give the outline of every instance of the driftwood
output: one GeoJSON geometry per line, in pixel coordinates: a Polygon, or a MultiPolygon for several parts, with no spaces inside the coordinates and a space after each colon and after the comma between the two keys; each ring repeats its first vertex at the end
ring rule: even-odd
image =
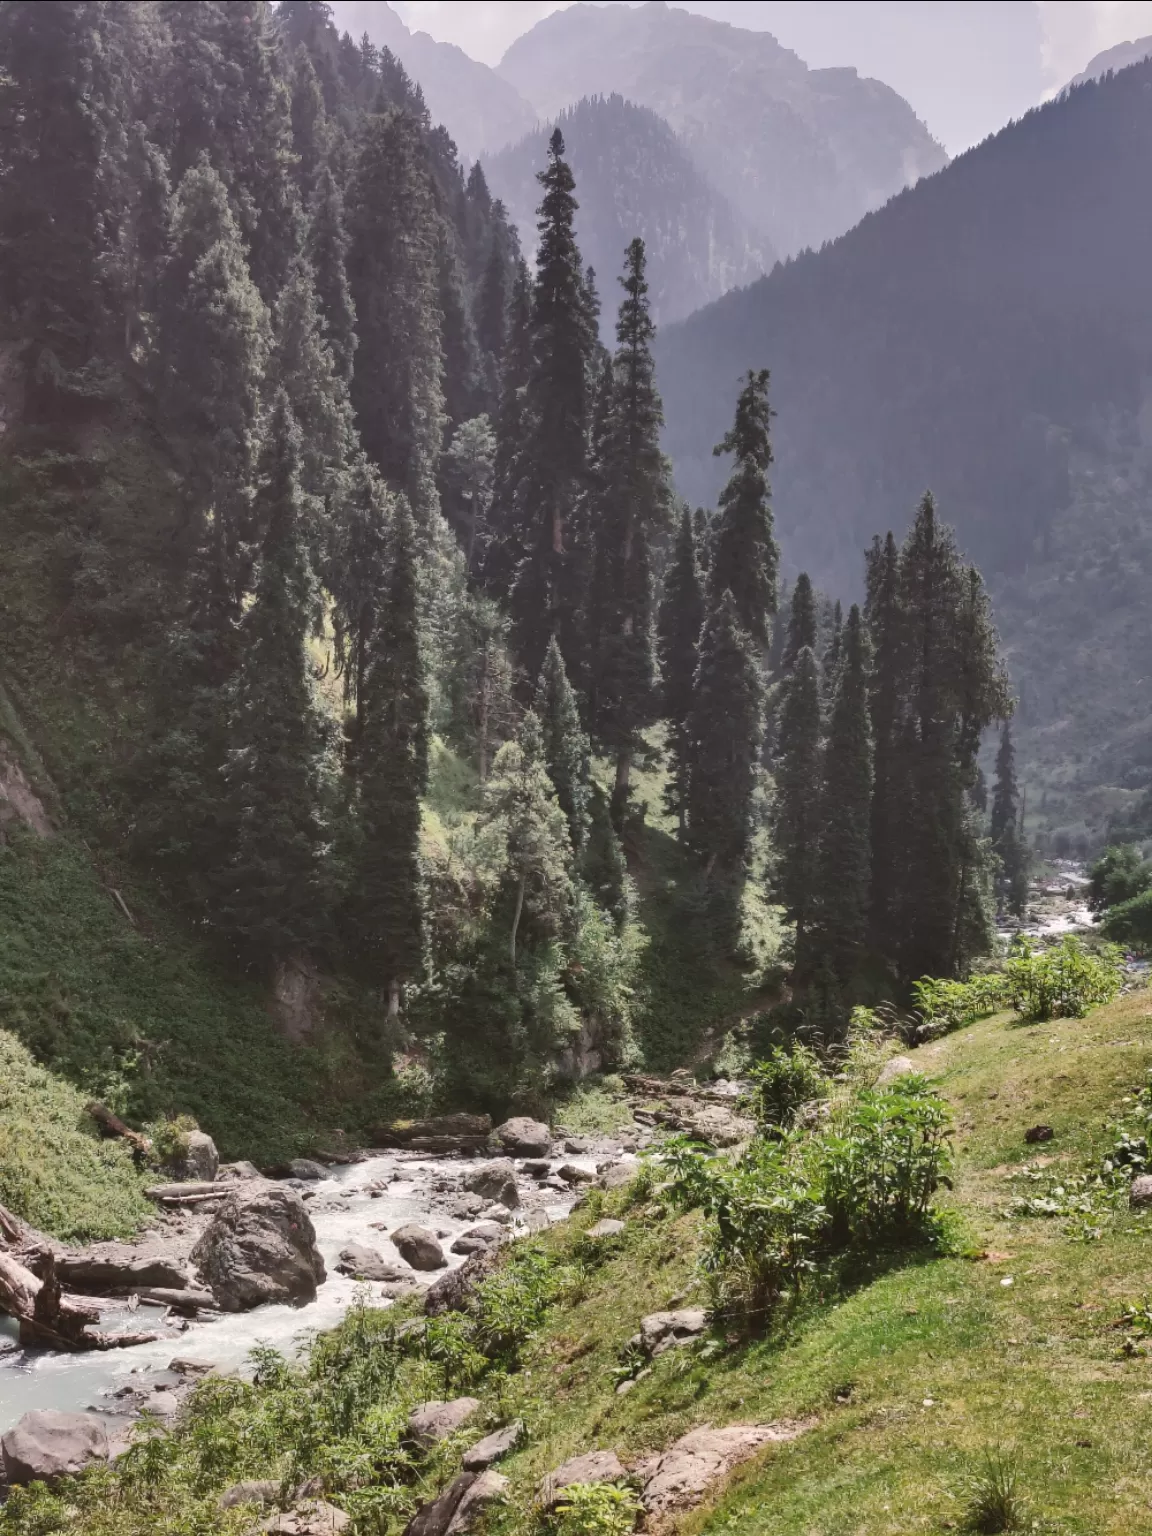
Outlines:
{"type": "Polygon", "coordinates": [[[148,1198],[158,1202],[183,1201],[190,1199],[213,1198],[221,1198],[235,1191],[235,1184],[203,1181],[190,1181],[183,1183],[171,1183],[147,1187],[144,1192],[148,1198]]]}
{"type": "Polygon", "coordinates": [[[103,1104],[94,1100],[86,1104],[86,1112],[95,1119],[107,1135],[124,1139],[130,1144],[135,1155],[142,1158],[148,1157],[152,1151],[152,1143],[147,1137],[133,1130],[103,1104]]]}
{"type": "Polygon", "coordinates": [[[0,1252],[0,1308],[18,1321],[20,1343],[71,1351],[111,1349],[156,1340],[160,1334],[112,1335],[86,1332],[91,1325],[99,1321],[101,1313],[99,1306],[63,1292],[57,1276],[54,1255],[49,1251],[39,1256],[44,1278],[39,1277],[9,1254],[0,1252]]]}
{"type": "Polygon", "coordinates": [[[193,1312],[199,1310],[220,1310],[211,1291],[190,1288],[181,1290],[171,1288],[136,1286],[129,1292],[143,1302],[166,1306],[174,1310],[184,1312],[193,1312]]]}

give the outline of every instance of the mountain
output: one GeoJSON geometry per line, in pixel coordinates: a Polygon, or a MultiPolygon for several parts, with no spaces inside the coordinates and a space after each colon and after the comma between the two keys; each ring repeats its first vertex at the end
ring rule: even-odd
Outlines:
{"type": "Polygon", "coordinates": [[[536,125],[536,112],[512,84],[453,44],[437,41],[425,32],[411,32],[391,7],[376,0],[339,0],[331,7],[335,23],[358,41],[364,33],[376,47],[388,47],[421,88],[433,122],[446,126],[465,161],[477,158],[482,152],[496,150],[528,133],[536,125]]]}
{"type": "Polygon", "coordinates": [[[1082,72],[1073,78],[1069,85],[1075,86],[1101,77],[1110,71],[1123,69],[1152,56],[1152,35],[1120,43],[1095,55],[1082,72]]]}
{"type": "MultiPolygon", "coordinates": [[[[586,98],[558,117],[575,180],[579,208],[576,225],[581,252],[600,277],[608,322],[615,308],[612,280],[619,270],[628,241],[638,234],[645,240],[649,261],[648,275],[654,316],[659,324],[680,319],[734,287],[750,281],[771,268],[776,258],[767,239],[752,232],[701,172],[667,123],[654,113],[615,96],[586,98]]],[[[519,230],[524,251],[531,256],[536,242],[536,210],[541,194],[535,175],[545,164],[550,125],[483,161],[492,194],[502,199],[519,230]]]]}
{"type": "Polygon", "coordinates": [[[745,30],[658,3],[638,7],[578,4],[548,16],[509,48],[497,70],[543,117],[551,118],[585,96],[617,93],[660,114],[681,136],[700,168],[751,226],[768,237],[777,251],[785,255],[836,237],[896,192],[946,163],[946,154],[901,96],[878,81],[859,78],[853,68],[812,69],[768,33],[745,30]]]}
{"type": "Polygon", "coordinates": [[[924,487],[932,487],[967,551],[1000,589],[997,612],[1023,703],[1021,754],[1032,774],[1031,808],[1046,794],[1049,825],[1101,821],[1148,777],[1149,735],[1143,701],[1152,628],[1145,596],[1152,576],[1148,495],[1152,421],[1151,202],[1133,192],[1152,176],[1152,60],[1103,81],[1080,86],[1026,116],[878,211],[826,250],[803,255],[661,334],[657,355],[670,450],[682,490],[694,499],[713,500],[720,475],[710,450],[724,433],[743,370],[769,365],[776,412],[774,500],[786,556],[831,590],[855,593],[862,577],[856,550],[873,532],[904,527],[924,487]]]}

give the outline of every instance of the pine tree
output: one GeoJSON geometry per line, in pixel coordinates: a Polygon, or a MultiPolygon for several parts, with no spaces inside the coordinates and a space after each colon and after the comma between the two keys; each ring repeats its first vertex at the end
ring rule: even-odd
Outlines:
{"type": "Polygon", "coordinates": [[[438,505],[435,479],[444,422],[441,327],[438,305],[440,220],[418,120],[395,110],[367,120],[347,201],[348,278],[357,320],[358,345],[351,393],[364,450],[392,487],[406,494],[423,535],[427,536],[438,505]]]}
{"type": "Polygon", "coordinates": [[[703,582],[698,565],[694,524],[691,512],[684,505],[670,563],[665,575],[663,596],[659,616],[659,651],[663,690],[663,712],[669,723],[668,751],[671,760],[668,793],[668,810],[677,816],[682,839],[685,835],[692,759],[689,731],[704,614],[703,582]]]}
{"type": "Polygon", "coordinates": [[[292,143],[296,161],[294,171],[298,198],[301,206],[307,208],[311,202],[318,178],[326,165],[332,138],[320,82],[309,51],[304,46],[298,46],[294,55],[291,88],[291,109],[292,143]]]}
{"type": "Polygon", "coordinates": [[[810,577],[802,571],[797,578],[790,603],[788,627],[782,662],[783,671],[789,674],[793,672],[800,653],[806,647],[816,652],[818,640],[818,629],[814,594],[810,577]]]}
{"type": "Polygon", "coordinates": [[[843,653],[844,638],[842,609],[840,601],[836,600],[833,606],[828,642],[822,658],[822,682],[825,699],[830,702],[835,695],[843,653]]]}
{"type": "Polygon", "coordinates": [[[1009,720],[1004,720],[996,762],[990,821],[991,849],[1000,861],[1000,876],[998,882],[998,896],[1004,908],[1018,919],[1023,916],[1027,898],[1027,853],[1020,836],[1019,819],[1019,796],[1015,765],[1015,753],[1009,720]]]}
{"type": "Polygon", "coordinates": [[[580,627],[584,551],[574,541],[572,520],[586,480],[590,407],[587,370],[589,361],[588,299],[573,227],[576,204],[572,174],[564,157],[564,139],[557,128],[550,139],[548,167],[538,176],[543,192],[538,221],[539,239],[531,321],[531,364],[526,390],[527,415],[524,446],[520,459],[513,514],[517,552],[510,603],[519,658],[531,676],[540,668],[550,635],[556,635],[570,675],[583,677],[583,638],[580,627]]]}
{"type": "Polygon", "coordinates": [[[487,516],[492,497],[496,438],[487,415],[481,415],[458,426],[443,456],[441,470],[445,488],[444,511],[450,523],[454,525],[465,556],[466,571],[471,576],[487,538],[487,516]]]}
{"type": "Polygon", "coordinates": [[[777,897],[796,929],[796,968],[803,976],[812,973],[812,927],[816,920],[820,881],[819,855],[823,808],[821,802],[821,709],[819,668],[812,648],[805,646],[799,651],[785,696],[779,724],[774,821],[777,866],[775,882],[777,897]]]}
{"type": "Polygon", "coordinates": [[[421,977],[424,966],[424,911],[419,849],[422,799],[428,778],[428,694],[420,640],[416,526],[411,513],[402,499],[396,507],[387,586],[370,632],[360,701],[361,725],[354,762],[357,789],[358,855],[348,901],[348,919],[361,972],[388,994],[390,1016],[400,1012],[403,985],[421,977]]]}
{"type": "Polygon", "coordinates": [[[539,678],[533,707],[539,722],[545,764],[568,823],[574,853],[578,857],[584,852],[589,830],[590,772],[590,748],[588,738],[582,727],[576,697],[568,679],[560,649],[554,637],[550,641],[539,678]]]}
{"type": "Polygon", "coordinates": [[[316,179],[306,249],[313,272],[317,298],[323,318],[326,339],[331,349],[338,372],[347,385],[351,383],[356,345],[356,315],[347,276],[348,240],[344,222],[344,204],[331,168],[324,166],[316,179]]]}
{"type": "Polygon", "coordinates": [[[514,695],[513,669],[508,646],[508,620],[497,603],[481,592],[466,591],[456,608],[448,653],[450,659],[443,685],[448,705],[447,737],[475,762],[481,786],[486,782],[493,757],[501,744],[515,735],[519,717],[514,695]]]}
{"type": "Polygon", "coordinates": [[[500,226],[495,226],[491,237],[490,249],[479,292],[477,320],[477,331],[480,345],[498,363],[504,356],[507,338],[510,291],[510,265],[508,253],[505,247],[506,237],[500,226]]]}
{"type": "Polygon", "coordinates": [[[749,372],[738,399],[734,427],[714,450],[715,455],[735,454],[733,471],[721,494],[709,565],[709,603],[714,609],[725,591],[731,591],[736,605],[737,621],[764,657],[771,640],[769,620],[776,610],[778,550],[774,537],[767,472],[772,460],[769,426],[772,413],[768,401],[768,371],[749,372]]]}
{"type": "Polygon", "coordinates": [[[877,536],[867,556],[867,599],[865,613],[873,660],[869,702],[874,752],[874,783],[871,820],[872,874],[869,904],[871,939],[876,951],[891,958],[896,954],[899,940],[894,915],[899,875],[897,861],[897,826],[904,794],[904,760],[902,754],[902,710],[901,697],[903,656],[899,580],[899,552],[891,531],[883,542],[877,536]]]}
{"type": "Polygon", "coordinates": [[[321,735],[310,675],[307,636],[316,596],[304,538],[303,500],[298,477],[300,438],[285,391],[279,390],[274,403],[263,482],[256,498],[256,515],[265,530],[254,597],[239,626],[240,667],[231,704],[230,748],[224,772],[235,835],[234,851],[220,877],[218,925],[234,937],[247,958],[269,968],[306,948],[321,932],[324,907],[321,864],[323,831],[319,816],[321,735]]]}
{"type": "Polygon", "coordinates": [[[852,979],[866,945],[871,863],[871,803],[873,780],[871,724],[869,714],[869,669],[868,642],[859,608],[853,604],[843,634],[843,662],[838,674],[824,756],[821,794],[816,948],[842,987],[852,979]]]}
{"type": "Polygon", "coordinates": [[[687,798],[688,841],[717,885],[737,891],[742,883],[750,849],[762,727],[762,689],[760,670],[748,636],[739,626],[735,598],[725,592],[718,607],[708,613],[701,635],[697,676],[687,730],[692,766],[687,798]]]}
{"type": "Polygon", "coordinates": [[[616,757],[613,812],[619,826],[629,795],[631,762],[642,742],[641,731],[657,717],[658,704],[651,544],[667,523],[671,497],[668,467],[658,445],[663,409],[655,387],[651,345],[655,332],[650,313],[643,241],[635,239],[628,248],[622,285],[625,293],[617,325],[618,347],[612,365],[612,383],[600,465],[602,489],[592,500],[595,590],[599,620],[592,676],[592,728],[599,747],[616,757]]]}
{"type": "Polygon", "coordinates": [[[517,521],[517,506],[527,440],[527,384],[531,368],[531,281],[526,266],[520,262],[514,282],[509,314],[508,335],[501,367],[500,403],[496,423],[496,449],[493,468],[493,488],[488,537],[481,551],[480,574],[486,589],[505,599],[510,593],[520,555],[520,531],[517,521]]]}
{"type": "Polygon", "coordinates": [[[394,501],[374,467],[361,454],[354,463],[338,503],[326,558],[325,583],[331,595],[336,657],[344,685],[345,703],[353,706],[351,729],[354,751],[364,727],[365,683],[370,660],[370,645],[387,576],[388,560],[388,529],[394,518],[394,501]]]}
{"type": "Polygon", "coordinates": [[[484,821],[501,825],[506,840],[508,929],[508,953],[512,968],[516,969],[525,926],[535,942],[558,938],[570,920],[573,898],[571,879],[571,845],[567,823],[546,768],[540,720],[531,709],[525,714],[517,740],[504,745],[497,755],[485,790],[484,821]]]}

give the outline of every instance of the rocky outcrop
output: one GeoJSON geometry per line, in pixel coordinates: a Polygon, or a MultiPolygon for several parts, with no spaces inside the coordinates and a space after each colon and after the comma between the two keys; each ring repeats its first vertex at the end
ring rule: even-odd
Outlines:
{"type": "Polygon", "coordinates": [[[270,1302],[302,1304],[314,1301],[318,1285],[326,1278],[324,1264],[316,1246],[315,1232],[299,1193],[282,1185],[261,1182],[236,1184],[193,1250],[192,1258],[223,1311],[242,1311],[270,1302]]]}
{"type": "Polygon", "coordinates": [[[902,1077],[916,1073],[918,1069],[910,1058],[904,1055],[898,1055],[888,1060],[881,1069],[877,1079],[877,1087],[888,1087],[902,1077]]]}
{"type": "Polygon", "coordinates": [[[466,1155],[481,1152],[487,1149],[492,1126],[490,1116],[456,1113],[420,1121],[398,1121],[375,1131],[372,1138],[375,1144],[384,1147],[402,1147],[417,1151],[445,1155],[466,1155]]]}
{"type": "Polygon", "coordinates": [[[639,1334],[634,1337],[633,1342],[653,1359],[671,1348],[681,1347],[693,1343],[703,1335],[707,1327],[707,1312],[703,1309],[683,1309],[649,1314],[642,1319],[639,1334]]]}
{"type": "Polygon", "coordinates": [[[550,1156],[552,1144],[552,1135],[547,1125],[527,1117],[513,1117],[496,1129],[495,1138],[507,1153],[513,1156],[537,1158],[550,1156]]]}
{"type": "Polygon", "coordinates": [[[712,1485],[767,1444],[792,1441],[815,1423],[814,1419],[763,1424],[736,1424],[717,1429],[706,1425],[689,1432],[662,1453],[643,1462],[634,1469],[635,1474],[643,1478],[642,1501],[648,1516],[660,1517],[700,1502],[712,1485]]]}
{"type": "Polygon", "coordinates": [[[0,1438],[0,1453],[6,1482],[11,1486],[24,1485],[36,1481],[53,1482],[63,1477],[76,1474],[109,1459],[109,1438],[103,1423],[94,1414],[35,1411],[26,1414],[0,1438]]]}
{"type": "Polygon", "coordinates": [[[447,1261],[436,1235],[428,1229],[415,1224],[408,1224],[395,1230],[391,1235],[391,1240],[406,1263],[416,1270],[431,1271],[446,1267],[447,1261]]]}
{"type": "Polygon", "coordinates": [[[554,1510],[563,1500],[564,1490],[575,1484],[594,1484],[622,1482],[629,1476],[615,1452],[610,1450],[597,1450],[572,1458],[556,1468],[542,1480],[539,1490],[539,1503],[546,1512],[554,1510]]]}
{"type": "Polygon", "coordinates": [[[461,1462],[465,1471],[479,1472],[485,1470],[517,1448],[525,1437],[525,1426],[523,1420],[516,1420],[508,1425],[492,1433],[465,1451],[461,1462]]]}
{"type": "Polygon", "coordinates": [[[423,1506],[405,1528],[404,1536],[464,1536],[473,1529],[478,1516],[486,1506],[504,1499],[509,1481],[499,1474],[489,1471],[478,1473],[465,1471],[459,1475],[437,1499],[423,1506]]]}
{"type": "Polygon", "coordinates": [[[407,1430],[409,1437],[425,1450],[445,1439],[463,1425],[480,1407],[479,1400],[469,1397],[462,1397],[451,1401],[434,1400],[425,1403],[411,1413],[407,1422],[407,1430]]]}
{"type": "Polygon", "coordinates": [[[464,1176],[462,1182],[465,1189],[490,1201],[499,1202],[509,1209],[516,1209],[521,1203],[516,1183],[514,1164],[508,1159],[499,1159],[468,1171],[464,1176]]]}

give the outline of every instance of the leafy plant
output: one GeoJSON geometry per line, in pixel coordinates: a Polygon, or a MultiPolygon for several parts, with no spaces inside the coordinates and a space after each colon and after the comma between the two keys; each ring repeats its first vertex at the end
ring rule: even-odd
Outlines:
{"type": "Polygon", "coordinates": [[[185,1113],[149,1123],[144,1129],[151,1140],[156,1161],[165,1164],[180,1161],[188,1155],[190,1134],[198,1129],[197,1121],[185,1113]]]}
{"type": "Polygon", "coordinates": [[[789,1128],[793,1123],[798,1110],[804,1105],[820,1099],[827,1094],[828,1078],[815,1053],[801,1042],[795,1042],[788,1047],[778,1046],[772,1048],[767,1057],[751,1066],[748,1074],[753,1083],[752,1105],[762,1131],[768,1134],[776,1134],[789,1128]]]}
{"type": "Polygon", "coordinates": [[[564,1501],[550,1519],[550,1530],[553,1536],[626,1536],[634,1530],[641,1506],[632,1489],[613,1483],[583,1484],[575,1483],[564,1489],[564,1501]]]}
{"type": "Polygon", "coordinates": [[[971,1478],[966,1523],[968,1530],[991,1536],[1021,1530],[1025,1516],[1025,1505],[1019,1489],[1019,1463],[1016,1453],[996,1446],[986,1452],[981,1465],[971,1478]]]}
{"type": "Polygon", "coordinates": [[[1004,1007],[1007,996],[1007,981],[1002,973],[989,972],[964,982],[941,978],[923,977],[912,983],[913,1003],[924,1025],[938,1027],[934,1032],[947,1033],[965,1026],[1004,1007]]]}
{"type": "Polygon", "coordinates": [[[1112,945],[1103,946],[1093,954],[1074,935],[1066,935],[1058,945],[1042,950],[1023,937],[1005,964],[1006,998],[1024,1020],[1041,1023],[1057,1017],[1082,1017],[1093,1007],[1112,1001],[1118,993],[1123,972],[1120,952],[1112,945]]]}

